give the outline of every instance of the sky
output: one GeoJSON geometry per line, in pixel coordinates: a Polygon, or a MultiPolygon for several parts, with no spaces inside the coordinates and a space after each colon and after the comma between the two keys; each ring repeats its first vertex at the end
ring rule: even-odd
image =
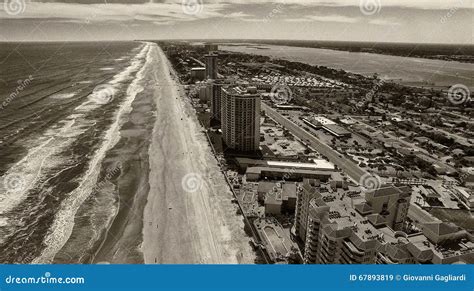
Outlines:
{"type": "Polygon", "coordinates": [[[360,41],[461,44],[474,44],[473,37],[474,0],[272,0],[154,0],[150,1],[138,0],[0,0],[0,41],[126,40],[141,39],[282,39],[360,41]]]}

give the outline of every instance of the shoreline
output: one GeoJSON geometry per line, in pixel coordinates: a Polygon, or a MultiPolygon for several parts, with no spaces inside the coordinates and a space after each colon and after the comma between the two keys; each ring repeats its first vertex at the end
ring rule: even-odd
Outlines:
{"type": "Polygon", "coordinates": [[[236,215],[236,206],[231,203],[231,193],[219,170],[216,159],[212,153],[190,102],[179,87],[174,70],[162,50],[158,48],[160,68],[157,73],[159,83],[156,90],[158,109],[152,143],[149,150],[150,160],[150,191],[144,215],[143,242],[141,249],[146,263],[253,263],[254,255],[249,244],[250,239],[244,232],[244,225],[241,217],[236,215]],[[192,189],[185,190],[183,184],[189,182],[192,189]],[[192,181],[185,181],[189,174],[194,175],[192,181]]]}

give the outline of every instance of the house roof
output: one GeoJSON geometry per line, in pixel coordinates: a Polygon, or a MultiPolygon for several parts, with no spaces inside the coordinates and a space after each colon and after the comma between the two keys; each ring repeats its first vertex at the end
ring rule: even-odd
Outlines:
{"type": "Polygon", "coordinates": [[[433,222],[424,224],[424,227],[428,229],[437,235],[441,236],[457,232],[460,229],[455,225],[450,223],[444,222],[440,222],[436,221],[438,222],[433,222]]]}
{"type": "Polygon", "coordinates": [[[368,203],[364,202],[365,203],[362,203],[355,205],[355,209],[361,213],[361,214],[365,214],[369,213],[373,211],[373,209],[368,203]]]}
{"type": "Polygon", "coordinates": [[[367,216],[368,220],[375,226],[379,226],[385,224],[386,224],[387,220],[386,222],[386,218],[379,214],[372,214],[367,216]]]}

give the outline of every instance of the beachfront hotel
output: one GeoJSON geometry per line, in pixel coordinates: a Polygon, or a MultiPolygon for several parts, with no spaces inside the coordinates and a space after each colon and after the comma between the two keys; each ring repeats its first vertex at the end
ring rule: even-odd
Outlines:
{"type": "Polygon", "coordinates": [[[464,263],[471,260],[474,256],[474,244],[469,240],[466,232],[452,225],[433,218],[416,219],[416,231],[404,232],[403,225],[408,217],[409,201],[412,190],[408,187],[384,186],[379,189],[366,192],[363,198],[361,191],[337,189],[326,183],[321,183],[316,180],[306,179],[303,183],[302,189],[298,194],[298,199],[295,220],[295,233],[304,245],[304,262],[308,264],[442,264],[464,263]]]}
{"type": "Polygon", "coordinates": [[[260,108],[261,97],[257,92],[255,87],[251,87],[245,88],[237,86],[230,86],[222,88],[221,97],[221,127],[223,134],[223,140],[228,148],[238,151],[247,152],[256,151],[259,149],[260,129],[260,108]]]}

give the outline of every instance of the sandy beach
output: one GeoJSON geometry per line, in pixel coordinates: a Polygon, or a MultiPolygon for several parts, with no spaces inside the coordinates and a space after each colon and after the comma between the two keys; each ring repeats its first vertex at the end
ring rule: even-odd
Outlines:
{"type": "Polygon", "coordinates": [[[157,84],[155,91],[157,109],[155,125],[149,150],[150,164],[149,182],[150,188],[144,214],[143,242],[142,247],[145,263],[254,263],[254,254],[249,244],[249,238],[245,235],[242,217],[236,214],[237,207],[231,203],[232,195],[220,171],[191,105],[185,97],[179,94],[177,84],[170,73],[171,66],[160,48],[155,47],[157,64],[156,76],[157,84]]]}

